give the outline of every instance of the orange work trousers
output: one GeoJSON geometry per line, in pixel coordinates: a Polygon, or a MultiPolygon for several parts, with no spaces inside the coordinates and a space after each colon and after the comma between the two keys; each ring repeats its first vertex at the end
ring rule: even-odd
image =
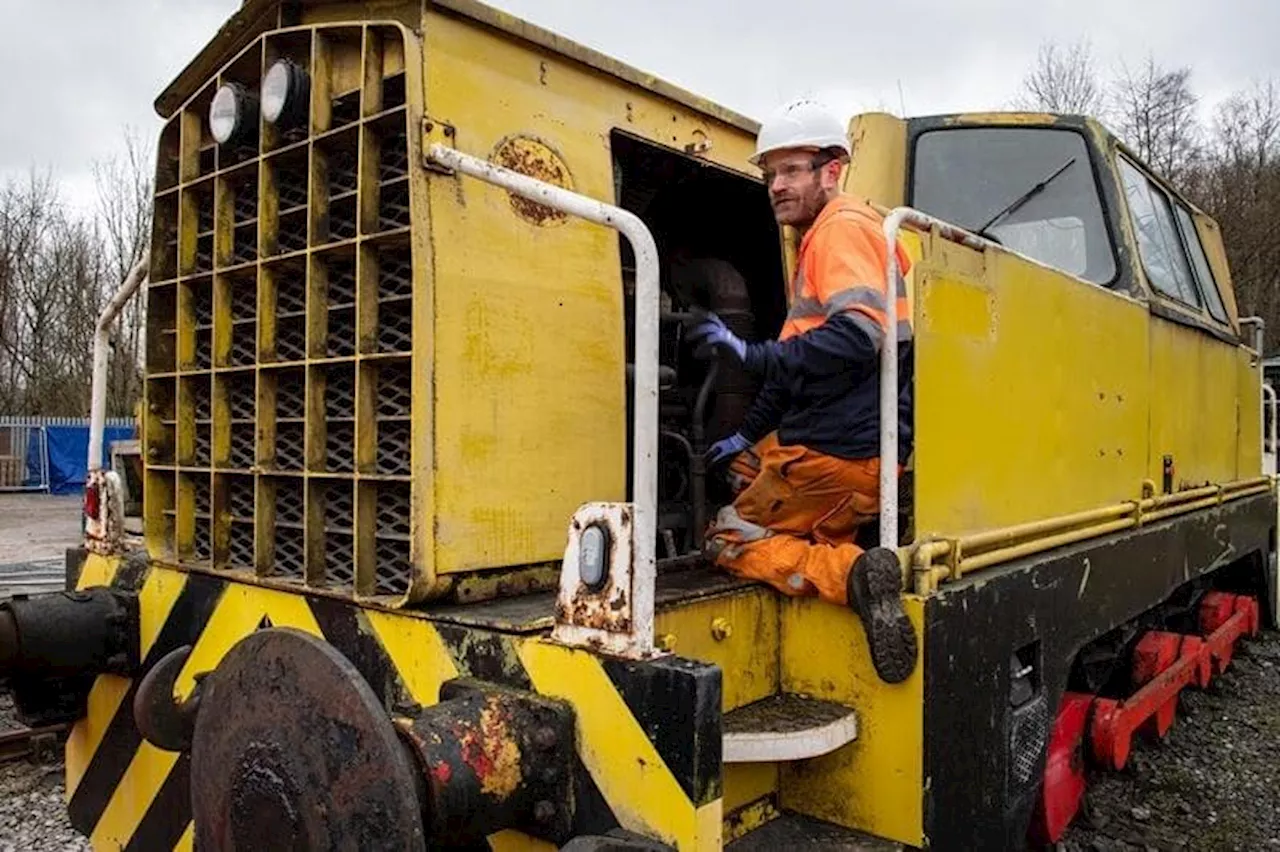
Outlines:
{"type": "Polygon", "coordinates": [[[847,603],[847,578],[853,564],[864,550],[852,542],[858,526],[879,516],[879,458],[848,460],[822,454],[798,445],[780,445],[774,432],[750,449],[739,454],[730,465],[729,478],[734,487],[742,489],[731,506],[723,508],[708,531],[707,548],[717,564],[735,575],[768,583],[789,596],[820,596],[823,600],[843,605],[847,603]]]}

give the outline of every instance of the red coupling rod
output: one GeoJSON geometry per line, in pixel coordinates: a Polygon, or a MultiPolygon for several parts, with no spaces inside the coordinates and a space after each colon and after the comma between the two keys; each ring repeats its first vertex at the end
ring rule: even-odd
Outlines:
{"type": "Polygon", "coordinates": [[[1135,652],[1134,675],[1150,678],[1137,692],[1122,701],[1104,698],[1097,698],[1090,733],[1094,758],[1104,765],[1119,770],[1125,766],[1130,751],[1133,734],[1152,718],[1157,734],[1163,735],[1172,723],[1176,710],[1178,693],[1186,686],[1195,683],[1206,687],[1209,679],[1209,659],[1205,652],[1205,642],[1197,637],[1151,630],[1140,640],[1135,652]]]}
{"type": "Polygon", "coordinates": [[[1257,600],[1249,596],[1217,592],[1210,592],[1204,596],[1199,609],[1199,625],[1202,633],[1206,635],[1204,642],[1211,657],[1214,673],[1222,674],[1230,663],[1236,642],[1240,637],[1256,635],[1260,628],[1260,612],[1257,600]]]}

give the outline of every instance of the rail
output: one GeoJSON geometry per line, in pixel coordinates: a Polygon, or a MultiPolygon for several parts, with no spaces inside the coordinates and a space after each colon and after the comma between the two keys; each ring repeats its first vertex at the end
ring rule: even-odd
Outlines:
{"type": "MultiPolygon", "coordinates": [[[[653,622],[656,576],[657,480],[660,287],[657,247],[650,230],[638,216],[624,209],[536,179],[437,143],[425,153],[429,162],[497,186],[551,208],[619,231],[631,244],[635,258],[635,330],[633,430],[633,502],[629,536],[631,546],[628,590],[622,602],[632,615],[623,636],[578,624],[566,625],[579,630],[557,631],[567,641],[588,643],[591,636],[601,640],[611,650],[627,656],[645,656],[653,652],[653,622]]],[[[566,594],[579,595],[583,586],[578,576],[568,577],[569,559],[561,583],[561,599],[573,613],[577,601],[563,601],[566,594]]]]}
{"type": "Polygon", "coordinates": [[[109,331],[119,313],[132,298],[146,278],[149,267],[149,250],[144,248],[142,259],[135,264],[120,287],[99,316],[94,334],[88,463],[88,471],[93,472],[102,469],[103,438],[105,427],[107,373],[109,365],[109,331]]]}
{"type": "Polygon", "coordinates": [[[1142,526],[1194,511],[1273,491],[1275,486],[1272,476],[1261,476],[1218,486],[1208,486],[1177,493],[1123,502],[1091,510],[948,539],[928,540],[916,545],[911,553],[909,568],[915,593],[923,595],[931,593],[943,582],[956,580],[981,569],[1088,539],[1142,526]]]}
{"type": "Polygon", "coordinates": [[[1280,456],[1280,450],[1277,446],[1277,413],[1279,413],[1276,390],[1269,384],[1264,383],[1262,387],[1263,397],[1265,401],[1263,415],[1264,423],[1266,419],[1266,412],[1270,412],[1270,425],[1268,430],[1264,431],[1262,450],[1264,473],[1276,474],[1280,469],[1280,464],[1276,464],[1280,456]],[[1270,455],[1271,471],[1266,470],[1268,457],[1270,455]]]}
{"type": "MultiPolygon", "coordinates": [[[[899,539],[898,471],[897,464],[899,438],[898,409],[898,355],[897,316],[894,308],[882,349],[880,376],[880,491],[881,501],[879,537],[882,547],[897,547],[899,539]]],[[[901,273],[894,247],[903,224],[924,230],[936,230],[943,238],[980,250],[990,247],[1006,249],[956,226],[908,207],[899,207],[887,212],[882,226],[887,248],[886,284],[890,305],[896,305],[896,290],[901,273]]]]}

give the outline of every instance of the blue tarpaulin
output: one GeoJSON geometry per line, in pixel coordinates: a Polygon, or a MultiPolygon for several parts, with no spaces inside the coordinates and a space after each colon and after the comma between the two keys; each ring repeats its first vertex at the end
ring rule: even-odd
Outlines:
{"type": "MultiPolygon", "coordinates": [[[[89,430],[87,426],[45,426],[49,466],[49,492],[53,494],[72,494],[83,490],[87,477],[87,462],[89,430]]],[[[103,457],[104,464],[109,464],[109,448],[112,441],[134,439],[134,427],[108,427],[104,430],[103,457]]],[[[32,441],[28,448],[28,470],[39,470],[39,458],[31,456],[40,452],[39,442],[32,441]]]]}

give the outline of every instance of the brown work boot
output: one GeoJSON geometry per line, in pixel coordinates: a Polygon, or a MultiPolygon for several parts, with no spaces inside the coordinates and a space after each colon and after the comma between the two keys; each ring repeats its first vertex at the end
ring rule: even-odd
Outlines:
{"type": "Polygon", "coordinates": [[[848,602],[863,622],[873,664],[881,679],[889,683],[897,683],[906,679],[914,669],[917,653],[915,633],[901,603],[902,583],[901,568],[896,554],[887,548],[875,547],[864,552],[854,563],[847,580],[848,602]]]}

